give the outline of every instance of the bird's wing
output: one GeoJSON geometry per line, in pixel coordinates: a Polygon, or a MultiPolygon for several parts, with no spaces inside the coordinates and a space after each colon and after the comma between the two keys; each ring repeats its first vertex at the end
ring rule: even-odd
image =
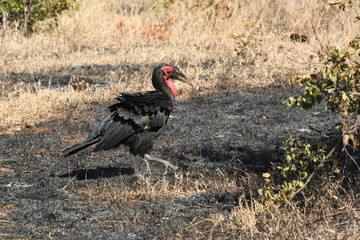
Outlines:
{"type": "Polygon", "coordinates": [[[116,98],[117,102],[109,107],[111,113],[105,120],[101,122],[89,136],[86,141],[91,141],[95,138],[100,138],[94,150],[95,151],[111,149],[117,146],[133,134],[145,129],[149,131],[156,131],[164,125],[167,121],[173,106],[171,98],[160,92],[146,92],[142,93],[123,93],[120,97],[116,98]]]}

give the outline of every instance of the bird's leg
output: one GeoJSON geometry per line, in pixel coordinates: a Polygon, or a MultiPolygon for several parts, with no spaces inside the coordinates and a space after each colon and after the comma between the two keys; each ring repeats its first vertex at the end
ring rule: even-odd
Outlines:
{"type": "Polygon", "coordinates": [[[161,163],[165,165],[165,170],[164,174],[168,173],[167,172],[168,167],[172,168],[174,170],[178,170],[178,167],[174,165],[168,161],[152,156],[148,154],[146,154],[144,155],[145,159],[152,161],[155,161],[161,163]]]}
{"type": "Polygon", "coordinates": [[[139,180],[142,176],[140,173],[138,165],[136,161],[136,157],[134,156],[132,156],[132,161],[135,174],[135,175],[139,180]]]}

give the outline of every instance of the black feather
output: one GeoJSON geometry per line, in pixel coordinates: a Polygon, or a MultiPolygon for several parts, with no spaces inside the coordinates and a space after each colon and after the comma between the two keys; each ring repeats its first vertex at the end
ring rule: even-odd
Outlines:
{"type": "Polygon", "coordinates": [[[140,93],[123,93],[117,98],[117,102],[109,107],[110,113],[92,132],[85,140],[84,142],[69,148],[64,151],[64,156],[69,156],[91,145],[96,144],[93,151],[108,150],[117,147],[121,144],[128,145],[132,154],[136,155],[138,154],[142,155],[150,151],[152,146],[153,140],[159,135],[158,131],[165,126],[173,107],[173,100],[164,93],[155,91],[140,93]],[[141,135],[142,140],[136,135],[141,135]],[[145,146],[140,146],[142,144],[145,146]]]}
{"type": "Polygon", "coordinates": [[[115,99],[115,103],[109,107],[110,113],[89,135],[83,142],[75,145],[63,151],[63,156],[68,156],[96,143],[96,145],[93,151],[108,150],[122,145],[126,145],[130,147],[130,152],[134,155],[139,155],[143,156],[150,151],[154,143],[154,139],[158,137],[166,125],[169,117],[173,109],[174,98],[164,80],[164,75],[161,69],[165,64],[161,64],[154,70],[152,78],[153,84],[157,91],[151,91],[139,93],[123,93],[115,99]]]}

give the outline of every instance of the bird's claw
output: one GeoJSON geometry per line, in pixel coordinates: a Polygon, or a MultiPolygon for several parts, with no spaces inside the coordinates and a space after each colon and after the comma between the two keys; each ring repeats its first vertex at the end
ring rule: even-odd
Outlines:
{"type": "Polygon", "coordinates": [[[167,174],[168,168],[169,167],[176,171],[180,168],[179,167],[173,164],[168,161],[152,156],[148,154],[145,154],[145,157],[147,160],[154,161],[161,163],[165,165],[165,170],[164,175],[167,174]]]}

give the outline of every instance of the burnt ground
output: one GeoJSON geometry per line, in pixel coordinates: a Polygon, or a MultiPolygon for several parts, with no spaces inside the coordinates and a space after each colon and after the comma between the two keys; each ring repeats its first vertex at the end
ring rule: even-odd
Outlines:
{"type": "MultiPolygon", "coordinates": [[[[221,181],[219,171],[238,181],[239,186],[244,186],[249,191],[211,191],[193,194],[154,196],[135,196],[128,201],[121,199],[121,195],[114,196],[111,192],[132,191],[147,184],[137,182],[133,179],[130,157],[124,149],[92,154],[87,150],[66,159],[59,157],[59,151],[67,146],[63,139],[80,130],[85,134],[93,127],[86,119],[77,125],[70,123],[65,119],[58,119],[36,125],[13,134],[2,134],[0,141],[1,170],[0,187],[0,203],[2,207],[0,214],[0,237],[11,239],[32,238],[43,239],[171,239],[177,236],[187,238],[239,238],[228,233],[211,231],[212,226],[205,222],[218,212],[228,217],[234,206],[239,205],[239,197],[253,192],[256,199],[256,189],[260,186],[262,173],[271,169],[271,163],[279,160],[282,154],[279,148],[283,139],[290,136],[313,141],[326,140],[331,146],[339,133],[333,130],[338,121],[336,116],[328,112],[321,112],[321,106],[309,111],[298,109],[286,110],[281,101],[288,95],[288,91],[276,86],[245,93],[229,93],[216,96],[197,96],[185,101],[178,101],[167,130],[157,141],[153,153],[181,167],[180,174],[185,176],[191,172],[189,187],[201,178],[221,181]],[[250,174],[258,177],[258,182],[247,183],[241,182],[242,176],[250,174]]],[[[155,163],[150,163],[154,182],[163,180],[163,166],[155,163]]],[[[102,106],[94,105],[88,109],[98,108],[95,119],[100,120],[106,113],[102,106]]],[[[255,238],[266,238],[267,229],[257,226],[260,231],[255,238]]],[[[176,181],[173,171],[166,176],[171,185],[176,181]]],[[[142,170],[148,175],[146,164],[142,164],[142,170]]]]}

